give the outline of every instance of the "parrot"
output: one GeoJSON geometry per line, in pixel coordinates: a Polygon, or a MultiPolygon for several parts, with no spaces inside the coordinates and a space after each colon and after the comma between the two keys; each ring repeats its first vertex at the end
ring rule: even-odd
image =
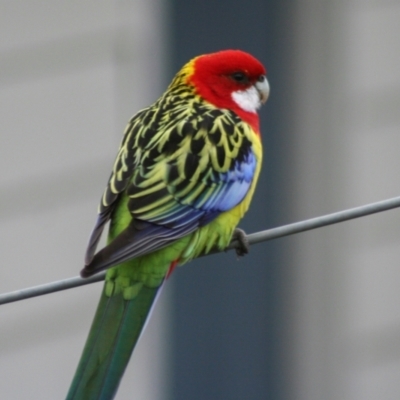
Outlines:
{"type": "Polygon", "coordinates": [[[213,250],[225,250],[233,238],[237,239],[237,255],[243,255],[249,251],[245,232],[236,227],[249,207],[261,169],[262,151],[258,109],[268,98],[270,89],[263,64],[249,53],[239,50],[223,50],[198,56],[187,62],[175,76],[165,92],[155,103],[134,115],[126,127],[113,168],[99,206],[97,218],[87,246],[82,279],[107,269],[101,298],[80,360],[67,396],[67,400],[113,399],[135,346],[139,339],[161,289],[176,267],[213,250]],[[109,223],[107,243],[100,251],[95,252],[106,223],[109,223]]]}

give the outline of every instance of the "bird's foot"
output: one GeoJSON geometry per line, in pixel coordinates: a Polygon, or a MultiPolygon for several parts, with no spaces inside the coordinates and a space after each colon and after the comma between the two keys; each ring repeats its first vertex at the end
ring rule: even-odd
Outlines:
{"type": "Polygon", "coordinates": [[[232,238],[235,242],[234,246],[236,253],[238,257],[244,256],[244,255],[249,253],[249,245],[247,237],[245,231],[239,228],[235,228],[235,229],[233,233],[232,238]]]}

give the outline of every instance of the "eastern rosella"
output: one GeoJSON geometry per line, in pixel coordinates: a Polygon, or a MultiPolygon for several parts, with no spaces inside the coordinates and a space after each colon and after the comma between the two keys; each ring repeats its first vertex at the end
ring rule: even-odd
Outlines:
{"type": "MultiPolygon", "coordinates": [[[[228,50],[200,56],[191,60],[179,71],[166,91],[153,105],[138,112],[128,124],[107,186],[100,204],[98,217],[88,244],[82,278],[109,268],[100,302],[78,367],[66,399],[113,399],[128,361],[159,291],[175,267],[214,249],[225,249],[235,232],[238,223],[248,209],[260,171],[262,154],[257,109],[268,99],[269,87],[263,65],[250,54],[237,50],[228,50]],[[110,221],[108,244],[95,254],[97,244],[107,221],[110,221]]],[[[246,252],[245,246],[238,252],[246,252]]]]}

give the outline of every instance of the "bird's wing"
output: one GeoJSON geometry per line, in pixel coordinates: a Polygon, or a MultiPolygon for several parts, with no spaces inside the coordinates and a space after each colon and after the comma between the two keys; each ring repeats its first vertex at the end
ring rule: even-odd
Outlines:
{"type": "Polygon", "coordinates": [[[221,213],[231,209],[241,202],[250,188],[254,175],[257,161],[253,151],[251,139],[254,134],[249,126],[243,122],[233,113],[226,110],[213,109],[196,115],[182,119],[177,123],[165,123],[156,129],[151,129],[151,124],[147,127],[139,119],[131,123],[120,150],[100,208],[100,217],[92,235],[93,242],[89,243],[88,252],[92,252],[98,239],[99,226],[104,226],[104,219],[110,216],[116,204],[125,204],[132,218],[127,228],[95,256],[86,268],[91,274],[127,260],[159,249],[209,223],[221,213]]]}
{"type": "Polygon", "coordinates": [[[105,226],[117,204],[120,197],[128,185],[134,169],[138,166],[137,160],[130,156],[129,147],[132,147],[132,139],[143,134],[144,126],[142,122],[143,117],[148,109],[144,109],[136,114],[130,121],[125,130],[123,138],[106,188],[100,201],[99,210],[95,225],[90,235],[85,255],[85,265],[89,265],[93,259],[97,246],[105,226]]]}

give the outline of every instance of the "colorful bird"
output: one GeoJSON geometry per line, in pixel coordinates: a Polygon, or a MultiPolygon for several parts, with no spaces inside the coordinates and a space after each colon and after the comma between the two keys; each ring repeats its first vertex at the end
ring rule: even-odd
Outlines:
{"type": "Polygon", "coordinates": [[[213,249],[225,250],[234,235],[239,240],[238,255],[248,252],[243,231],[237,230],[236,226],[247,210],[254,192],[261,166],[262,151],[257,110],[268,98],[269,87],[264,66],[250,54],[237,50],[227,50],[195,57],[179,71],[166,91],[153,105],[138,112],[128,124],[107,186],[100,204],[98,217],[88,244],[82,277],[88,277],[100,271],[108,269],[100,302],[79,364],[66,399],[113,399],[134,347],[139,338],[160,289],[176,267],[213,249]],[[107,246],[95,254],[96,248],[105,225],[109,220],[110,224],[107,246]]]}

